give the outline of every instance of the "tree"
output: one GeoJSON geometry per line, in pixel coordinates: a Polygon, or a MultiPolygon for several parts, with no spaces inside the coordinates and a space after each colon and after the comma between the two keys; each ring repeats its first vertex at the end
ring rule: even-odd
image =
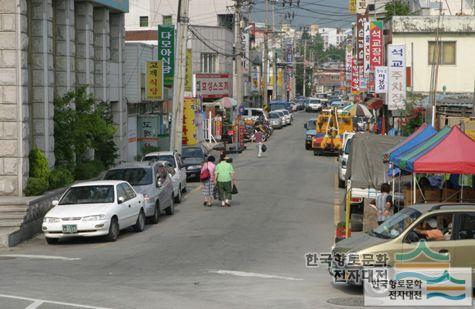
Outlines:
{"type": "Polygon", "coordinates": [[[395,0],[391,2],[388,2],[385,6],[385,18],[386,20],[390,20],[393,16],[405,16],[409,15],[410,11],[409,5],[408,5],[407,1],[401,0],[395,0]]]}

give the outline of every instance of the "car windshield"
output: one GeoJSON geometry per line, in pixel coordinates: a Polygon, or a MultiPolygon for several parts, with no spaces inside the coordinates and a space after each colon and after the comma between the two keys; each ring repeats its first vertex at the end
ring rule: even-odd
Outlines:
{"type": "Polygon", "coordinates": [[[270,113],[269,116],[269,118],[274,119],[279,118],[279,115],[275,113],[270,113]]]}
{"type": "Polygon", "coordinates": [[[315,120],[309,120],[307,123],[307,130],[315,130],[316,128],[316,124],[315,120]]]}
{"type": "Polygon", "coordinates": [[[152,168],[124,168],[122,169],[117,169],[109,170],[106,174],[104,178],[106,180],[123,180],[129,182],[133,186],[151,185],[153,181],[152,176],[152,168]]]}
{"type": "Polygon", "coordinates": [[[285,115],[289,115],[290,114],[289,111],[286,110],[281,112],[285,114],[285,115]]]}
{"type": "Polygon", "coordinates": [[[370,235],[386,239],[393,239],[397,237],[410,225],[421,215],[421,212],[413,208],[405,208],[394,215],[390,217],[382,224],[373,230],[369,232],[370,235]]]}
{"type": "Polygon", "coordinates": [[[283,112],[277,112],[280,117],[284,117],[285,116],[283,112]]]}
{"type": "Polygon", "coordinates": [[[201,149],[199,148],[183,148],[182,153],[182,157],[185,158],[202,158],[204,155],[201,149]]]}
{"type": "Polygon", "coordinates": [[[346,143],[344,151],[346,155],[347,153],[347,156],[350,152],[351,147],[351,143],[352,139],[349,139],[346,143]]]}
{"type": "Polygon", "coordinates": [[[114,185],[94,185],[92,186],[87,186],[71,187],[60,200],[59,205],[85,204],[104,203],[113,203],[115,195],[114,192],[114,185]]]}
{"type": "Polygon", "coordinates": [[[159,155],[157,156],[145,156],[143,159],[143,161],[165,161],[170,163],[173,168],[175,168],[176,167],[175,162],[173,155],[159,155]]]}

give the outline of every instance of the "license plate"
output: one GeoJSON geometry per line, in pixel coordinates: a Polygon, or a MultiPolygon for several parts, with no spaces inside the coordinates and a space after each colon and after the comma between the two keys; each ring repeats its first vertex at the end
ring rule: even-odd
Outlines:
{"type": "Polygon", "coordinates": [[[77,225],[63,225],[62,228],[63,233],[67,234],[76,233],[77,233],[77,225]]]}

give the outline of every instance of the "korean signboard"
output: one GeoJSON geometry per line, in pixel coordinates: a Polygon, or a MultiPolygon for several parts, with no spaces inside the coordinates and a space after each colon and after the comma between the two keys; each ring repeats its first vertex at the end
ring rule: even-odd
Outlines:
{"type": "Polygon", "coordinates": [[[190,92],[192,91],[193,85],[193,81],[192,62],[192,49],[187,49],[186,56],[186,64],[185,91],[190,92]]]}
{"type": "Polygon", "coordinates": [[[197,130],[196,113],[200,113],[200,104],[193,98],[186,97],[184,100],[183,124],[183,139],[182,141],[184,145],[193,145],[197,144],[197,130]]]}
{"type": "Polygon", "coordinates": [[[405,45],[396,45],[390,44],[388,46],[387,55],[388,73],[389,77],[388,92],[387,102],[389,110],[399,110],[405,108],[406,90],[406,74],[405,51],[405,45]]]}
{"type": "Polygon", "coordinates": [[[359,78],[357,61],[355,57],[353,57],[352,62],[352,79],[351,84],[352,90],[352,94],[358,94],[360,93],[359,88],[359,78]]]}
{"type": "Polygon", "coordinates": [[[349,0],[349,10],[351,14],[355,14],[356,12],[356,6],[357,0],[349,0]]]}
{"type": "Polygon", "coordinates": [[[365,24],[367,20],[366,16],[362,14],[357,14],[357,18],[356,29],[357,33],[356,42],[356,60],[358,68],[357,72],[359,76],[358,78],[359,82],[359,86],[360,90],[364,90],[365,86],[364,73],[365,51],[365,24]]]}
{"type": "Polygon", "coordinates": [[[384,66],[376,66],[375,69],[375,93],[387,93],[388,85],[388,68],[384,66]]]}
{"type": "Polygon", "coordinates": [[[364,60],[364,75],[365,79],[369,79],[370,65],[370,23],[367,19],[364,25],[365,34],[364,32],[364,51],[365,55],[364,60]]]}
{"type": "Polygon", "coordinates": [[[368,2],[367,0],[356,0],[355,3],[356,1],[355,7],[356,5],[356,13],[363,14],[365,13],[367,8],[368,2]]]}
{"type": "Polygon", "coordinates": [[[346,47],[345,64],[346,82],[347,80],[348,84],[351,82],[352,68],[352,58],[353,60],[352,53],[352,45],[348,44],[346,47]]]}
{"type": "Polygon", "coordinates": [[[151,61],[146,63],[146,99],[152,101],[163,100],[163,70],[162,61],[151,61]]]}
{"type": "Polygon", "coordinates": [[[370,68],[372,72],[376,66],[383,66],[383,57],[384,53],[383,48],[383,23],[380,21],[372,21],[370,27],[370,68]]]}
{"type": "Polygon", "coordinates": [[[158,137],[159,131],[159,115],[140,115],[137,120],[137,126],[138,130],[137,134],[138,136],[137,140],[139,143],[140,150],[146,147],[157,147],[159,139],[158,137]]]}
{"type": "Polygon", "coordinates": [[[173,84],[174,72],[174,60],[175,30],[173,25],[158,25],[158,59],[163,61],[163,66],[165,86],[170,86],[173,84]]]}
{"type": "Polygon", "coordinates": [[[204,99],[213,99],[226,97],[230,96],[230,91],[232,88],[232,84],[230,81],[230,74],[195,74],[196,84],[196,96],[201,97],[204,99]]]}

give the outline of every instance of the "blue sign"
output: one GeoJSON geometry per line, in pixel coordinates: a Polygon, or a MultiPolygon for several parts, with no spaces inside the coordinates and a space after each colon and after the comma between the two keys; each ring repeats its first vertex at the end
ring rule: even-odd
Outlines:
{"type": "Polygon", "coordinates": [[[103,5],[108,7],[125,13],[129,12],[129,1],[127,0],[93,0],[92,2],[103,5]]]}
{"type": "Polygon", "coordinates": [[[244,113],[244,106],[242,105],[239,106],[239,111],[240,115],[243,115],[244,113]]]}

